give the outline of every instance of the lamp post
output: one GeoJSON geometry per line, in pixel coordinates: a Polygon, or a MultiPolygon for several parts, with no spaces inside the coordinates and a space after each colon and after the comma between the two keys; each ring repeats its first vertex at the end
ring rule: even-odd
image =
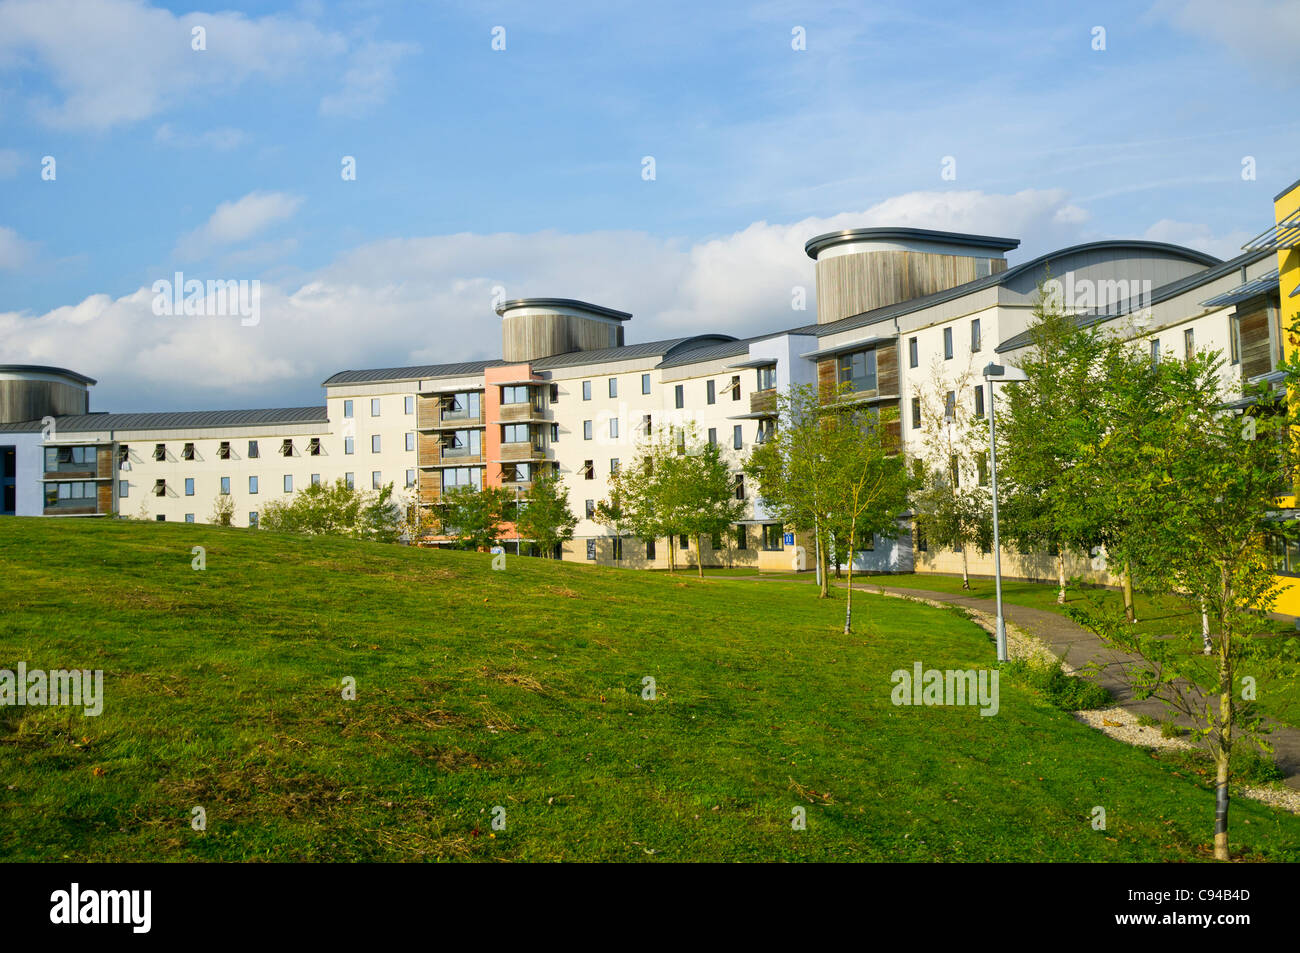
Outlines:
{"type": "Polygon", "coordinates": [[[992,489],[993,547],[995,566],[996,615],[996,645],[998,662],[1008,661],[1006,636],[1002,598],[998,506],[994,382],[1022,382],[1027,380],[1027,374],[1013,366],[990,363],[983,368],[983,375],[988,384],[989,404],[990,461],[992,489]]]}

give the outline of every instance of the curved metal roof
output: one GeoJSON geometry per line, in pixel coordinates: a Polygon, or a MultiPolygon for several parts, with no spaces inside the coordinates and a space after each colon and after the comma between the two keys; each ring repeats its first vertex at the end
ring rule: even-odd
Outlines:
{"type": "Polygon", "coordinates": [[[469,376],[482,373],[485,367],[501,363],[499,360],[479,361],[443,364],[340,371],[324,381],[322,386],[356,383],[391,382],[432,378],[469,376]]]}
{"type": "MultiPolygon", "coordinates": [[[[98,413],[55,416],[56,427],[59,434],[113,430],[153,431],[210,429],[240,426],[299,424],[319,424],[328,422],[326,406],[310,407],[176,412],[116,413],[98,413]]],[[[29,421],[16,425],[0,423],[0,428],[12,432],[22,432],[42,429],[41,421],[29,421]]]]}
{"type": "Polygon", "coordinates": [[[815,260],[821,251],[839,244],[868,240],[924,241],[952,245],[961,245],[998,250],[1004,252],[1017,248],[1020,244],[1019,239],[926,229],[897,227],[874,227],[868,228],[849,229],[817,235],[805,244],[805,253],[815,260]]]}
{"type": "Polygon", "coordinates": [[[88,385],[95,385],[97,381],[87,376],[65,368],[53,366],[24,364],[0,364],[0,373],[36,373],[60,376],[88,385]]]}
{"type": "Polygon", "coordinates": [[[500,304],[495,310],[498,315],[504,316],[505,312],[520,308],[565,309],[583,311],[602,317],[623,321],[631,319],[633,314],[582,301],[577,299],[536,297],[530,298],[513,299],[500,304]]]}

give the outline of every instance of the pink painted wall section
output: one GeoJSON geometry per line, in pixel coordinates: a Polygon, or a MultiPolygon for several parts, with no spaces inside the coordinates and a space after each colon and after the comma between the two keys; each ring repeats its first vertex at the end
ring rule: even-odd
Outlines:
{"type": "MultiPolygon", "coordinates": [[[[534,379],[530,363],[486,367],[484,374],[485,387],[484,392],[485,430],[483,442],[485,458],[484,486],[502,486],[502,470],[499,462],[501,455],[501,428],[500,424],[501,384],[534,379]]],[[[516,530],[512,521],[501,525],[502,539],[509,539],[515,536],[516,530]]]]}

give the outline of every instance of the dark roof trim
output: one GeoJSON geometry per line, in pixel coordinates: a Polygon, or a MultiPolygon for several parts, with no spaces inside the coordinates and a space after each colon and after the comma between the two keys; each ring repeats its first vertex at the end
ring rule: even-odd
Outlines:
{"type": "Polygon", "coordinates": [[[1201,307],[1212,309],[1222,307],[1274,292],[1278,291],[1279,269],[1274,270],[1228,291],[1201,302],[1201,307]]]}
{"type": "Polygon", "coordinates": [[[800,358],[808,360],[816,360],[858,350],[863,350],[876,347],[882,344],[897,341],[899,334],[888,334],[886,335],[879,335],[801,354],[800,358]]]}
{"type": "MultiPolygon", "coordinates": [[[[244,426],[276,426],[300,424],[319,424],[328,422],[327,407],[311,407],[175,412],[119,413],[99,413],[55,416],[56,428],[59,434],[130,430],[148,431],[210,429],[244,426]]],[[[42,430],[42,421],[28,421],[17,424],[0,424],[0,430],[11,432],[28,432],[42,430]]]]}
{"type": "Polygon", "coordinates": [[[536,297],[515,299],[504,302],[495,309],[497,314],[503,316],[508,311],[520,308],[566,309],[584,311],[597,316],[623,321],[631,319],[633,314],[582,301],[577,299],[536,297]]]}
{"type": "Polygon", "coordinates": [[[98,381],[80,373],[61,367],[42,365],[18,364],[0,364],[0,373],[38,373],[64,377],[88,385],[95,385],[98,381]]]}
{"type": "Polygon", "coordinates": [[[815,260],[821,251],[839,244],[868,240],[922,241],[945,244],[969,246],[1007,252],[1020,246],[1019,239],[915,228],[889,227],[869,228],[848,229],[823,234],[810,239],[805,245],[806,254],[815,260]]]}
{"type": "Polygon", "coordinates": [[[321,383],[325,386],[359,383],[394,382],[432,378],[474,376],[482,373],[485,367],[502,362],[485,360],[450,364],[426,365],[373,369],[347,370],[338,372],[321,383]]]}

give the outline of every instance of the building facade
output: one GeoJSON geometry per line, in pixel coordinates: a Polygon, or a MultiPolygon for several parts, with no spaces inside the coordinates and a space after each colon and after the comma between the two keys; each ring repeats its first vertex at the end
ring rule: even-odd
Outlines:
{"type": "MultiPolygon", "coordinates": [[[[981,369],[990,362],[1015,364],[1026,348],[1034,301],[1046,280],[1080,321],[1106,324],[1158,358],[1211,348],[1223,353],[1226,389],[1273,374],[1290,347],[1285,331],[1300,305],[1300,182],[1275,199],[1275,226],[1229,262],[1180,246],[1148,241],[1099,241],[1061,249],[1009,268],[1005,254],[1019,246],[1017,239],[906,228],[865,228],[815,236],[805,246],[817,287],[816,321],[748,338],[709,333],[645,343],[625,343],[631,314],[588,302],[553,298],[517,299],[500,304],[501,360],[341,371],[324,381],[324,404],[316,407],[214,412],[113,414],[90,412],[90,377],[60,368],[0,364],[0,458],[3,462],[4,514],[138,517],[210,523],[219,499],[234,501],[234,525],[255,526],[260,508],[313,482],[343,479],[368,489],[390,483],[409,504],[433,508],[454,487],[504,486],[525,502],[535,477],[549,471],[563,476],[578,526],[561,551],[565,559],[650,568],[668,565],[668,540],[620,539],[594,516],[613,472],[636,457],[638,444],[662,427],[692,426],[699,438],[718,443],[735,470],[736,494],[746,502],[745,519],[725,535],[681,546],[678,563],[779,570],[812,563],[799,549],[807,545],[770,518],[741,472],[746,455],[772,430],[779,393],[797,385],[848,385],[864,403],[896,411],[903,450],[918,450],[923,398],[937,392],[979,422],[987,412],[981,369]]],[[[877,539],[852,555],[856,569],[878,571],[960,571],[963,554],[933,550],[906,520],[896,540],[877,539]]],[[[1053,555],[1003,553],[1004,572],[1028,578],[1055,577],[1053,555]]],[[[1080,555],[1066,567],[1069,574],[1113,581],[1080,555]]],[[[991,554],[965,553],[971,572],[992,572],[991,554]]],[[[1279,574],[1300,573],[1300,552],[1278,558],[1279,574]]],[[[986,480],[983,464],[966,460],[960,479],[986,480]]]]}

